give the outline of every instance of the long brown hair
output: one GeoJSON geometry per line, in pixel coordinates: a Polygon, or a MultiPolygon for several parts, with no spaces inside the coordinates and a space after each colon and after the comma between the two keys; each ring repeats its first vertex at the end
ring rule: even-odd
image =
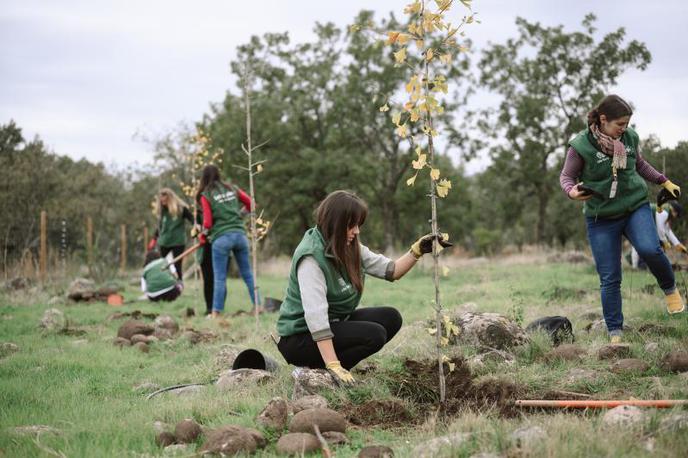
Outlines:
{"type": "Polygon", "coordinates": [[[633,113],[631,106],[623,99],[617,95],[612,94],[605,97],[599,102],[597,106],[588,113],[588,126],[594,124],[598,126],[600,125],[600,115],[605,115],[607,121],[612,121],[627,116],[631,116],[633,113]]]}
{"type": "Polygon", "coordinates": [[[315,212],[316,223],[326,243],[326,250],[333,255],[338,269],[345,270],[352,284],[361,293],[363,289],[363,275],[361,269],[361,258],[358,237],[354,239],[351,244],[347,244],[347,230],[357,225],[362,227],[368,214],[368,205],[351,191],[338,190],[331,193],[320,203],[315,212]]]}
{"type": "Polygon", "coordinates": [[[218,186],[222,186],[228,189],[232,189],[229,186],[222,182],[221,175],[219,170],[217,166],[210,164],[204,167],[202,171],[201,178],[198,189],[196,194],[196,198],[197,202],[200,202],[201,194],[206,191],[213,188],[218,186]]]}

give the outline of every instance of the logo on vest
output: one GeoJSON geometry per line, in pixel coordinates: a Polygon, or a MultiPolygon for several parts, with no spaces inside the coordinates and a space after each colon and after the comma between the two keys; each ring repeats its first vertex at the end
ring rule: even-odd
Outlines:
{"type": "Polygon", "coordinates": [[[352,285],[346,283],[344,279],[340,277],[338,280],[338,282],[341,288],[341,292],[345,292],[351,289],[352,289],[352,285]]]}
{"type": "Polygon", "coordinates": [[[603,153],[598,151],[596,152],[597,162],[598,164],[602,162],[607,161],[610,159],[609,156],[608,156],[603,153]]]}
{"type": "Polygon", "coordinates": [[[213,196],[215,200],[216,201],[220,203],[228,202],[233,200],[236,199],[235,193],[231,191],[229,191],[224,193],[213,196]]]}

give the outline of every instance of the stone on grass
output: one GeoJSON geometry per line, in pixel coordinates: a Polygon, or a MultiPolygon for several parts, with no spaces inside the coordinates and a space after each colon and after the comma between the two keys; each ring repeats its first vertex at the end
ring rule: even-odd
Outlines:
{"type": "Polygon", "coordinates": [[[546,361],[555,361],[559,360],[572,361],[576,361],[581,359],[587,355],[587,351],[577,345],[571,344],[563,344],[550,351],[543,356],[546,361]]]}
{"type": "Polygon", "coordinates": [[[668,431],[674,431],[682,429],[688,429],[688,413],[677,412],[669,415],[663,418],[660,423],[660,429],[668,431]]]}
{"type": "Polygon", "coordinates": [[[149,353],[150,349],[148,345],[146,343],[142,342],[139,342],[133,345],[133,346],[143,353],[149,353]]]}
{"type": "Polygon", "coordinates": [[[145,335],[149,335],[154,332],[154,328],[151,326],[143,322],[135,320],[129,320],[122,324],[118,330],[117,336],[130,340],[134,335],[138,334],[145,335]]]}
{"type": "Polygon", "coordinates": [[[314,433],[314,425],[318,426],[321,432],[331,431],[346,432],[346,428],[347,424],[346,419],[343,415],[333,410],[325,408],[305,409],[297,414],[291,419],[289,426],[289,432],[295,432],[314,433]]]}
{"type": "Polygon", "coordinates": [[[320,395],[307,395],[295,400],[291,404],[291,411],[295,414],[303,410],[315,408],[328,408],[328,403],[327,399],[320,395]]]}
{"type": "Polygon", "coordinates": [[[146,343],[148,342],[148,336],[141,334],[135,334],[129,339],[133,345],[134,344],[141,342],[146,343]]]}
{"type": "Polygon", "coordinates": [[[154,325],[155,330],[154,335],[160,339],[172,338],[176,335],[179,330],[179,326],[175,319],[169,315],[161,315],[155,318],[154,325]]]}
{"type": "Polygon", "coordinates": [[[546,432],[541,426],[528,426],[519,428],[512,432],[510,436],[516,445],[517,447],[524,448],[530,447],[543,440],[548,436],[546,432]]]}
{"type": "Polygon", "coordinates": [[[608,344],[601,347],[598,351],[598,357],[600,360],[619,359],[626,358],[631,355],[631,348],[629,344],[625,344],[608,344]]]}
{"type": "Polygon", "coordinates": [[[163,456],[167,457],[170,456],[193,456],[192,450],[190,445],[186,444],[173,444],[165,447],[163,451],[163,456]]]}
{"type": "Polygon", "coordinates": [[[166,393],[172,394],[178,396],[187,396],[196,394],[204,390],[206,386],[202,385],[195,384],[181,387],[169,391],[166,393]]]}
{"type": "Polygon", "coordinates": [[[325,440],[329,444],[334,445],[338,445],[345,444],[349,443],[349,440],[345,434],[340,432],[334,431],[327,431],[321,434],[325,440]]]}
{"type": "Polygon", "coordinates": [[[491,363],[511,365],[515,363],[516,359],[514,355],[508,351],[493,349],[489,349],[486,351],[478,354],[470,359],[469,363],[474,366],[483,367],[487,362],[491,363]]]}
{"type": "Polygon", "coordinates": [[[320,443],[318,439],[314,434],[306,433],[290,433],[282,436],[277,443],[277,450],[279,453],[291,455],[300,455],[320,449],[320,443]]]}
{"type": "Polygon", "coordinates": [[[86,301],[95,298],[96,294],[95,290],[96,290],[95,282],[92,280],[84,278],[76,278],[69,286],[67,292],[67,297],[72,300],[77,301],[86,301]]]}
{"type": "Polygon", "coordinates": [[[113,345],[121,347],[127,346],[131,346],[132,345],[131,341],[125,338],[121,337],[116,337],[113,341],[113,345]]]}
{"type": "Polygon", "coordinates": [[[298,399],[305,396],[317,394],[321,389],[331,390],[335,390],[338,388],[336,383],[330,374],[325,369],[316,369],[302,368],[298,367],[292,371],[292,376],[295,380],[293,392],[293,399],[298,399]]]}
{"type": "Polygon", "coordinates": [[[389,446],[375,445],[367,446],[360,450],[357,458],[393,458],[394,454],[393,450],[389,446]]]}
{"type": "Polygon", "coordinates": [[[201,454],[206,453],[213,453],[227,455],[231,456],[242,453],[254,453],[259,446],[254,433],[248,428],[232,425],[228,425],[211,431],[206,434],[206,441],[199,450],[201,454]]]}
{"type": "Polygon", "coordinates": [[[56,428],[46,425],[29,425],[25,426],[19,426],[13,428],[9,431],[17,435],[27,435],[48,434],[61,435],[62,431],[56,428]]]}
{"type": "Polygon", "coordinates": [[[454,322],[460,329],[458,335],[451,343],[458,343],[462,341],[470,344],[490,347],[500,350],[508,349],[525,343],[529,341],[529,337],[525,332],[517,323],[502,315],[495,313],[481,313],[467,312],[452,318],[454,322]]]}
{"type": "Polygon", "coordinates": [[[223,390],[227,390],[261,384],[263,384],[274,378],[269,372],[263,370],[253,369],[239,369],[235,370],[229,370],[223,373],[217,381],[216,384],[219,389],[223,390]]]}
{"type": "Polygon", "coordinates": [[[155,440],[156,445],[160,447],[166,447],[175,443],[177,439],[173,433],[164,431],[157,434],[155,440]]]}
{"type": "Polygon", "coordinates": [[[178,423],[175,427],[174,433],[178,441],[182,443],[191,443],[195,441],[202,433],[200,425],[191,419],[185,419],[178,423]]]}
{"type": "Polygon", "coordinates": [[[260,425],[267,428],[271,428],[276,430],[280,430],[284,429],[287,423],[288,411],[288,406],[287,401],[279,397],[277,397],[270,400],[269,402],[256,418],[256,422],[260,425]]]}
{"type": "Polygon", "coordinates": [[[647,371],[650,367],[647,363],[639,359],[631,358],[619,360],[612,364],[611,368],[610,368],[612,372],[619,374],[643,373],[647,371]]]}
{"type": "Polygon", "coordinates": [[[58,309],[54,308],[50,308],[45,311],[39,325],[44,331],[57,333],[67,328],[67,321],[63,312],[58,309]]]}
{"type": "Polygon", "coordinates": [[[684,372],[688,371],[688,352],[684,351],[676,350],[678,351],[673,351],[665,355],[662,360],[662,365],[665,370],[676,373],[684,372]]]}
{"type": "Polygon", "coordinates": [[[17,352],[19,351],[19,347],[17,344],[10,342],[4,342],[0,344],[0,358],[4,357],[17,352]]]}
{"type": "Polygon", "coordinates": [[[620,426],[632,426],[640,424],[644,419],[644,412],[639,408],[634,406],[622,405],[623,406],[618,406],[606,412],[602,420],[604,425],[613,427],[620,426]]]}
{"type": "Polygon", "coordinates": [[[420,444],[414,448],[413,456],[417,458],[434,458],[441,455],[443,453],[448,456],[453,456],[447,454],[457,449],[467,442],[472,435],[468,433],[458,433],[456,434],[448,435],[435,438],[420,444]]]}
{"type": "Polygon", "coordinates": [[[648,353],[656,353],[659,349],[659,344],[656,342],[647,342],[644,347],[644,351],[648,353]]]}

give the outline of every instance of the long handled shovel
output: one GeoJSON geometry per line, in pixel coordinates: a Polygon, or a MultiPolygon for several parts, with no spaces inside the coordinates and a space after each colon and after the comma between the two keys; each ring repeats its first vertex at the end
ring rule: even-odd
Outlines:
{"type": "Polygon", "coordinates": [[[164,265],[161,269],[162,270],[168,269],[169,267],[190,254],[194,252],[202,246],[202,244],[201,243],[197,243],[187,249],[179,255],[164,265]]]}

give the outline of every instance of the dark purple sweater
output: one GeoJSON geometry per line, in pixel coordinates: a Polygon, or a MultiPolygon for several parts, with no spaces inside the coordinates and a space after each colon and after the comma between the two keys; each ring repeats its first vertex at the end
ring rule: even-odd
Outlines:
{"type": "MultiPolygon", "coordinates": [[[[570,147],[566,156],[564,165],[560,175],[560,184],[563,191],[568,195],[569,191],[576,185],[577,181],[581,174],[584,166],[584,160],[580,154],[572,147],[570,147]]],[[[636,170],[641,177],[648,181],[659,185],[665,182],[667,178],[653,167],[650,163],[645,160],[639,151],[636,158],[636,170]]]]}

